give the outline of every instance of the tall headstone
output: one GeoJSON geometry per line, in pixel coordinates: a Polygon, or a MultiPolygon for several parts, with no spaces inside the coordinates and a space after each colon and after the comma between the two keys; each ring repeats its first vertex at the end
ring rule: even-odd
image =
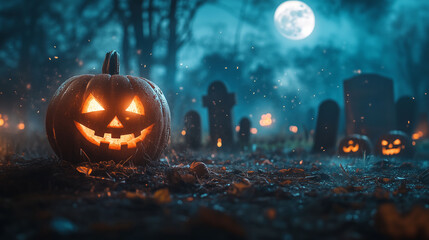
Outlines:
{"type": "Polygon", "coordinates": [[[251,123],[249,119],[247,118],[242,118],[239,123],[238,140],[240,146],[248,146],[250,142],[250,133],[251,123]]]}
{"type": "Polygon", "coordinates": [[[185,129],[184,127],[185,133],[185,140],[187,147],[189,147],[193,149],[198,149],[201,145],[201,119],[199,114],[195,111],[190,111],[186,113],[184,123],[185,121],[185,129]]]}
{"type": "Polygon", "coordinates": [[[339,112],[340,110],[338,105],[335,101],[331,100],[324,100],[320,105],[318,111],[317,121],[315,130],[314,143],[312,151],[313,153],[334,152],[336,148],[337,134],[338,130],[339,116],[339,112]]]}
{"type": "Polygon", "coordinates": [[[396,129],[404,132],[410,136],[412,135],[416,124],[417,110],[417,106],[416,102],[414,98],[405,96],[398,99],[396,103],[396,129]]]}
{"type": "Polygon", "coordinates": [[[347,135],[360,134],[368,136],[372,142],[376,142],[379,136],[395,128],[395,109],[393,89],[393,82],[391,79],[375,74],[361,74],[344,81],[344,92],[346,123],[346,131],[347,135]]]}
{"type": "Polygon", "coordinates": [[[210,143],[213,147],[222,148],[227,148],[233,145],[232,109],[236,102],[234,93],[228,93],[226,87],[223,83],[219,81],[215,81],[209,86],[207,95],[203,97],[203,106],[208,108],[209,116],[210,143]]]}

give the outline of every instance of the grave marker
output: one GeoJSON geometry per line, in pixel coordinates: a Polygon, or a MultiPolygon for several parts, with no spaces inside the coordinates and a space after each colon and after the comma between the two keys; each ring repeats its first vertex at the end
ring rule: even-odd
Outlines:
{"type": "Polygon", "coordinates": [[[346,131],[347,135],[360,134],[368,136],[372,142],[376,142],[381,135],[395,128],[395,113],[393,87],[393,82],[391,79],[375,74],[361,74],[344,81],[344,94],[346,121],[346,131]]]}
{"type": "Polygon", "coordinates": [[[207,95],[203,97],[203,106],[208,108],[209,116],[210,141],[210,145],[214,147],[220,148],[231,147],[233,143],[232,111],[231,111],[236,102],[234,93],[228,93],[226,87],[223,83],[219,81],[215,81],[209,86],[207,95]]]}
{"type": "Polygon", "coordinates": [[[312,151],[314,153],[333,152],[336,148],[336,144],[338,127],[339,117],[339,106],[335,101],[331,100],[326,100],[320,104],[318,111],[317,121],[315,130],[314,143],[312,151]]]}
{"type": "Polygon", "coordinates": [[[196,111],[190,111],[186,113],[185,118],[185,129],[184,127],[185,135],[185,140],[187,147],[189,147],[193,149],[198,149],[201,145],[201,119],[199,115],[196,111]]]}

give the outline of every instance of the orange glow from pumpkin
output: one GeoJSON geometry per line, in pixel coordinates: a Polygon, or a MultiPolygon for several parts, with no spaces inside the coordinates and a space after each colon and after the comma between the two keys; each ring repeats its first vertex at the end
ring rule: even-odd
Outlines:
{"type": "Polygon", "coordinates": [[[240,126],[238,124],[235,128],[235,131],[238,132],[240,131],[240,126]]]}
{"type": "Polygon", "coordinates": [[[87,113],[92,112],[101,111],[105,110],[95,98],[92,94],[90,94],[84,103],[82,109],[82,113],[87,113]]]}
{"type": "Polygon", "coordinates": [[[357,142],[355,145],[353,140],[349,140],[348,142],[348,146],[343,146],[342,150],[343,150],[344,153],[348,153],[352,152],[354,153],[358,151],[360,146],[359,145],[357,142]]]}
{"type": "Polygon", "coordinates": [[[252,134],[257,134],[258,131],[257,128],[251,128],[250,131],[252,134]]]}
{"type": "Polygon", "coordinates": [[[292,124],[289,128],[289,131],[293,133],[297,133],[298,131],[298,127],[293,125],[292,124]]]}
{"type": "Polygon", "coordinates": [[[140,115],[144,115],[145,114],[143,105],[139,98],[136,95],[130,104],[127,108],[126,111],[135,113],[140,115]]]}
{"type": "Polygon", "coordinates": [[[182,136],[185,136],[186,135],[186,131],[184,130],[182,130],[181,133],[182,136]]]}
{"type": "Polygon", "coordinates": [[[424,135],[422,131],[418,131],[418,132],[412,134],[412,138],[413,140],[417,140],[423,137],[423,135],[424,135]]]}
{"type": "Polygon", "coordinates": [[[0,118],[0,127],[4,125],[5,122],[4,119],[0,118]]]}
{"type": "Polygon", "coordinates": [[[21,122],[21,123],[18,124],[17,127],[19,130],[24,130],[25,128],[25,124],[21,122]]]}
{"type": "Polygon", "coordinates": [[[381,145],[382,143],[382,154],[388,156],[396,155],[400,153],[405,147],[405,145],[401,145],[402,143],[400,139],[396,139],[392,142],[394,143],[390,143],[386,140],[382,140],[381,145]]]}
{"type": "Polygon", "coordinates": [[[116,115],[114,118],[108,125],[109,128],[123,128],[123,125],[122,124],[117,117],[116,115]]]}
{"type": "Polygon", "coordinates": [[[271,117],[273,116],[269,113],[266,114],[263,114],[261,117],[260,122],[259,120],[260,125],[264,127],[266,126],[270,126],[272,123],[273,122],[271,117]]]}
{"type": "Polygon", "coordinates": [[[107,143],[109,149],[117,150],[121,150],[121,147],[124,146],[128,148],[128,149],[132,148],[136,148],[138,142],[143,141],[147,135],[151,132],[154,125],[153,124],[146,128],[142,130],[140,135],[136,138],[134,134],[129,134],[121,135],[120,138],[113,138],[111,133],[104,133],[104,136],[102,137],[95,135],[95,131],[75,121],[75,125],[84,138],[93,144],[99,146],[103,143],[107,143]]]}
{"type": "Polygon", "coordinates": [[[402,147],[392,148],[384,148],[383,146],[382,150],[382,154],[385,155],[389,156],[394,155],[396,155],[400,153],[403,147],[401,148],[402,147]]]}
{"type": "Polygon", "coordinates": [[[222,140],[223,139],[219,138],[217,140],[217,146],[218,148],[222,147],[222,140]]]}

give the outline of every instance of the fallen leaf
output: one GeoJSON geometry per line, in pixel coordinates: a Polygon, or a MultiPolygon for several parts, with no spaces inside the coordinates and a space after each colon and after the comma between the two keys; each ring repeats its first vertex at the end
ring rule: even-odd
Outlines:
{"type": "Polygon", "coordinates": [[[92,172],[92,168],[85,167],[83,166],[78,166],[80,167],[76,167],[76,170],[81,173],[86,174],[84,175],[89,176],[92,172]]]}
{"type": "Polygon", "coordinates": [[[156,191],[153,196],[154,200],[159,204],[165,204],[171,202],[171,197],[168,188],[164,188],[156,191]]]}

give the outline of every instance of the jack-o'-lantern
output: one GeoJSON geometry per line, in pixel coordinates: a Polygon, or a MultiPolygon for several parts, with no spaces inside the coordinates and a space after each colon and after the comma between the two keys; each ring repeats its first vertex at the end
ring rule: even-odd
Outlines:
{"type": "Polygon", "coordinates": [[[107,53],[102,70],[102,74],[96,75],[81,75],[70,78],[59,87],[52,99],[47,110],[46,128],[49,141],[55,152],[62,159],[75,162],[86,160],[94,161],[113,160],[117,162],[124,162],[131,159],[137,164],[141,164],[146,161],[158,160],[161,154],[167,145],[170,135],[170,111],[166,100],[160,89],[153,83],[146,79],[139,77],[119,75],[119,54],[113,51],[107,53]]]}
{"type": "Polygon", "coordinates": [[[359,158],[364,156],[364,154],[368,155],[371,154],[372,150],[372,146],[371,142],[367,136],[358,134],[354,134],[344,138],[340,141],[338,149],[338,153],[340,156],[347,157],[353,157],[359,158]]]}
{"type": "Polygon", "coordinates": [[[395,130],[388,132],[390,133],[381,136],[378,141],[376,146],[377,154],[384,157],[408,158],[412,157],[414,153],[414,148],[411,141],[410,137],[405,134],[404,132],[395,130]]]}

